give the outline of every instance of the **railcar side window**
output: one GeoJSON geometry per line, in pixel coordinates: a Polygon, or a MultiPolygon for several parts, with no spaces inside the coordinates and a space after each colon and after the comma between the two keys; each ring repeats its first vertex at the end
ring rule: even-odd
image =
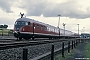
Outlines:
{"type": "Polygon", "coordinates": [[[44,27],[44,30],[47,30],[47,27],[44,27]]]}
{"type": "Polygon", "coordinates": [[[41,30],[43,30],[43,26],[41,26],[41,30]]]}
{"type": "Polygon", "coordinates": [[[28,25],[30,25],[30,22],[28,22],[28,25]]]}
{"type": "Polygon", "coordinates": [[[43,30],[46,30],[46,27],[44,25],[43,30]]]}

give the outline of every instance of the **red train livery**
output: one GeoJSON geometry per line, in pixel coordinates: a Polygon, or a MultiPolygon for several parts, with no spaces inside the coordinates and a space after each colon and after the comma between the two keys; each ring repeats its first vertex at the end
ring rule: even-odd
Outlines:
{"type": "Polygon", "coordinates": [[[21,38],[26,39],[34,38],[32,39],[37,38],[64,38],[62,37],[67,38],[75,38],[79,37],[79,35],[73,32],[66,30],[60,28],[60,29],[57,27],[52,26],[48,24],[43,23],[35,20],[24,17],[20,17],[22,18],[18,18],[15,23],[14,26],[14,35],[16,38],[23,39],[21,38]]]}

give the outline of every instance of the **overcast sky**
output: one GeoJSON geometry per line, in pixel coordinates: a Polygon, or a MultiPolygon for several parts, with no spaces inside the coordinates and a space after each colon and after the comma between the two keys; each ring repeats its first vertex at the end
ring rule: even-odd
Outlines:
{"type": "Polygon", "coordinates": [[[16,20],[17,19],[20,17],[20,12],[24,13],[26,17],[34,19],[38,21],[46,23],[57,27],[59,18],[58,14],[62,15],[60,17],[60,27],[63,28],[63,25],[61,24],[65,23],[66,25],[65,29],[66,27],[66,29],[77,33],[78,31],[78,25],[76,24],[79,24],[79,27],[80,33],[85,32],[90,33],[90,26],[89,28],[90,24],[90,0],[0,0],[0,24],[7,24],[9,25],[8,29],[13,29],[14,23],[16,20]]]}

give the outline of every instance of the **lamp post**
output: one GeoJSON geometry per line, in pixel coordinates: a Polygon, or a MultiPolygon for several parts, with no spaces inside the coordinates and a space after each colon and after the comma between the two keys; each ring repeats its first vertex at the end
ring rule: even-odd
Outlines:
{"type": "Polygon", "coordinates": [[[79,24],[77,24],[78,26],[78,36],[79,34],[79,24]]]}
{"type": "Polygon", "coordinates": [[[64,37],[65,35],[65,25],[67,24],[63,23],[64,31],[64,37]]]}
{"type": "Polygon", "coordinates": [[[59,38],[60,36],[60,27],[59,29],[60,21],[60,17],[61,15],[59,13],[58,17],[59,16],[58,24],[59,34],[59,38]]]}

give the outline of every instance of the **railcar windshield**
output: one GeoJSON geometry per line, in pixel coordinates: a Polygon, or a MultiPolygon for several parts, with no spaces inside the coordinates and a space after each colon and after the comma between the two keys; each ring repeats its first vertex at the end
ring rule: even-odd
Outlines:
{"type": "Polygon", "coordinates": [[[23,26],[30,25],[30,22],[24,21],[17,21],[16,20],[14,28],[15,26],[16,30],[16,31],[20,31],[18,30],[23,26]]]}
{"type": "Polygon", "coordinates": [[[17,21],[16,20],[15,25],[30,25],[30,22],[22,21],[17,21]]]}
{"type": "Polygon", "coordinates": [[[15,25],[25,25],[25,22],[23,21],[19,21],[15,22],[15,25]]]}

